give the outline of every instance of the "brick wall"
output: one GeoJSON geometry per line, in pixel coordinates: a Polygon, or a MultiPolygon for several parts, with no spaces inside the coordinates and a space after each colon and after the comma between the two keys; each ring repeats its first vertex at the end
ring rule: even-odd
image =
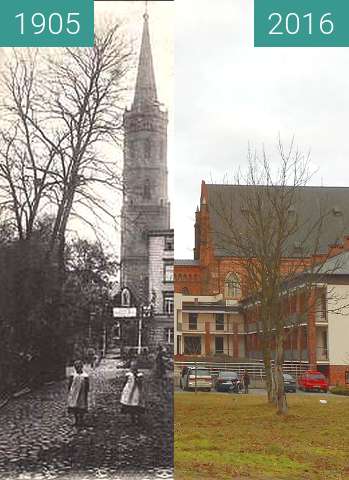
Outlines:
{"type": "MultiPolygon", "coordinates": [[[[329,378],[330,385],[337,385],[335,384],[341,385],[345,385],[345,372],[349,372],[349,365],[330,365],[329,378]]],[[[349,385],[348,383],[347,386],[349,385]]]]}
{"type": "Polygon", "coordinates": [[[174,269],[175,291],[177,293],[183,293],[183,290],[186,289],[189,295],[201,295],[202,291],[201,276],[202,270],[200,266],[186,265],[175,265],[174,269]]]}

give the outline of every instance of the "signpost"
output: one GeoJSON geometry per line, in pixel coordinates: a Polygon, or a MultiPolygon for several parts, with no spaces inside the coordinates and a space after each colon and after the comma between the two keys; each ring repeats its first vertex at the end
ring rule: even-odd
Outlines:
{"type": "Polygon", "coordinates": [[[137,316],[137,308],[135,307],[114,307],[113,310],[113,317],[122,318],[136,318],[137,316]]]}
{"type": "MultiPolygon", "coordinates": [[[[147,318],[152,316],[152,305],[141,305],[138,310],[138,335],[137,348],[137,352],[140,356],[142,349],[142,327],[143,317],[147,318]]],[[[113,307],[113,317],[118,318],[137,318],[137,307],[113,307]]]]}

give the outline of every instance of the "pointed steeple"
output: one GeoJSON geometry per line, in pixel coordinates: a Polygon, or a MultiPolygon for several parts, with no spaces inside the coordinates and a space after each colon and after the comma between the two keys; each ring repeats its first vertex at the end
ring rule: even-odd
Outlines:
{"type": "Polygon", "coordinates": [[[143,16],[144,21],[140,54],[138,68],[137,78],[134,98],[133,105],[133,109],[141,110],[145,107],[152,106],[157,103],[157,95],[151,48],[148,19],[149,17],[147,10],[143,16]]]}

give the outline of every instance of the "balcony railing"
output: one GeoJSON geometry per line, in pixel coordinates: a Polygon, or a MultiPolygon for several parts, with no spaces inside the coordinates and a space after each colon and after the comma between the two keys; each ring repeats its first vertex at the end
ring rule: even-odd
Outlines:
{"type": "MultiPolygon", "coordinates": [[[[217,329],[215,322],[209,322],[210,333],[218,334],[230,333],[234,333],[234,327],[232,323],[225,322],[224,326],[217,329]]],[[[194,326],[187,321],[182,321],[181,327],[183,332],[206,332],[206,321],[197,321],[197,329],[189,328],[194,326]]],[[[238,330],[239,334],[244,332],[244,326],[239,323],[238,330]]]]}

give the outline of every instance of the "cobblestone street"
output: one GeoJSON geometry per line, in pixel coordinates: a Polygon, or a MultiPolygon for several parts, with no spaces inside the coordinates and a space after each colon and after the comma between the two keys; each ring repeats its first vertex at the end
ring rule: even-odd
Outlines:
{"type": "Polygon", "coordinates": [[[73,426],[73,419],[68,415],[66,405],[67,385],[64,381],[51,384],[20,398],[12,400],[0,411],[1,428],[0,433],[0,479],[16,478],[23,480],[56,479],[92,480],[96,478],[125,479],[153,479],[172,478],[173,451],[172,424],[172,386],[162,389],[154,379],[151,371],[143,371],[145,375],[145,394],[147,409],[143,425],[132,425],[128,417],[120,413],[119,401],[125,370],[118,368],[116,360],[103,360],[98,368],[89,372],[91,380],[91,408],[86,417],[86,428],[78,432],[73,426]]]}

